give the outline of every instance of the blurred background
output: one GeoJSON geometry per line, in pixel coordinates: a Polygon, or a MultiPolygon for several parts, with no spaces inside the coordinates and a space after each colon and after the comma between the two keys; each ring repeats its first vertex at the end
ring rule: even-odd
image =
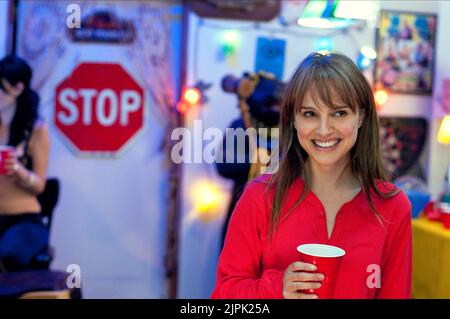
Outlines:
{"type": "MultiPolygon", "coordinates": [[[[83,298],[208,298],[213,290],[224,225],[236,185],[247,181],[249,166],[225,168],[205,159],[202,150],[211,155],[211,148],[222,144],[221,134],[228,127],[236,127],[249,114],[242,111],[239,100],[246,99],[254,127],[277,127],[277,111],[268,111],[266,98],[276,104],[282,95],[280,91],[300,62],[312,51],[330,51],[344,53],[354,60],[372,85],[380,118],[384,161],[395,182],[406,191],[413,205],[414,257],[414,296],[418,298],[450,298],[450,231],[443,222],[449,200],[450,124],[450,43],[446,33],[450,28],[450,1],[338,1],[292,0],[238,1],[216,0],[194,1],[88,1],[0,0],[0,57],[14,53],[28,62],[33,70],[32,88],[40,95],[40,115],[48,122],[51,141],[48,177],[59,181],[59,192],[51,215],[49,268],[43,271],[57,271],[78,276],[72,281],[80,283],[83,298]],[[264,78],[274,84],[264,88],[252,87],[245,94],[239,89],[256,78],[264,78]],[[181,161],[174,160],[173,149],[185,145],[181,161]],[[202,133],[210,127],[216,130],[206,138],[202,133]],[[260,91],[270,95],[258,100],[260,91]],[[431,272],[439,276],[422,277],[431,272]],[[173,135],[175,128],[185,129],[173,135]]],[[[1,274],[0,287],[6,295],[20,286],[15,279],[3,279],[1,274]]],[[[21,288],[20,293],[46,289],[30,286],[21,288]]]]}

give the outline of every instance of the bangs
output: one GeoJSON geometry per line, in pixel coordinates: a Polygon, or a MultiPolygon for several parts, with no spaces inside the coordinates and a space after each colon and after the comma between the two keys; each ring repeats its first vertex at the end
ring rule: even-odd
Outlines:
{"type": "Polygon", "coordinates": [[[354,113],[360,105],[358,93],[355,89],[355,85],[349,77],[344,73],[340,72],[329,65],[327,67],[318,65],[309,69],[304,76],[302,80],[302,84],[297,95],[298,98],[295,104],[295,113],[299,112],[304,100],[307,91],[316,105],[325,106],[331,109],[335,109],[344,106],[350,107],[354,113]]]}

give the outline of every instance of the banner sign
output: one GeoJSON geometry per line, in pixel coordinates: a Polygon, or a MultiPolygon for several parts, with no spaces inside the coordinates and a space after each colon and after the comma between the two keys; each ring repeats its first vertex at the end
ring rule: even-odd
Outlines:
{"type": "Polygon", "coordinates": [[[70,31],[70,35],[73,42],[99,42],[125,44],[132,43],[135,38],[135,28],[133,24],[130,20],[120,19],[112,12],[104,10],[99,10],[83,18],[81,22],[81,28],[72,28],[70,31]]]}

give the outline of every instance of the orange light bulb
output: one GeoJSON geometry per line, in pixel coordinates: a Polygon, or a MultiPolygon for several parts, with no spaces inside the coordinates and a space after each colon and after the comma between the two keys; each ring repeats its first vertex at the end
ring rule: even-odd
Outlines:
{"type": "Polygon", "coordinates": [[[188,88],[184,93],[183,97],[186,102],[191,105],[196,105],[200,102],[201,98],[201,94],[199,90],[195,88],[188,88]]]}
{"type": "Polygon", "coordinates": [[[389,96],[387,92],[384,90],[380,89],[375,92],[375,101],[377,106],[379,107],[383,106],[386,102],[389,96]]]}

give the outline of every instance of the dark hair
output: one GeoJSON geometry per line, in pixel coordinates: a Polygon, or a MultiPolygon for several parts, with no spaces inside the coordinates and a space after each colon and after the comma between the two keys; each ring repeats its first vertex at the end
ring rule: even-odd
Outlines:
{"type": "Polygon", "coordinates": [[[12,120],[10,128],[8,145],[16,146],[31,134],[33,127],[38,116],[39,95],[29,87],[32,76],[32,69],[24,60],[14,55],[10,55],[0,60],[0,89],[5,90],[1,82],[1,78],[7,80],[11,85],[15,85],[19,82],[24,83],[24,88],[21,94],[17,97],[15,113],[12,120]]]}
{"type": "Polygon", "coordinates": [[[375,208],[370,192],[372,189],[380,198],[388,198],[394,196],[397,192],[396,188],[386,193],[380,191],[376,184],[376,180],[387,181],[387,175],[381,161],[380,153],[379,126],[372,89],[364,76],[350,58],[341,54],[333,53],[324,54],[312,53],[301,63],[290,80],[283,99],[280,120],[280,159],[278,171],[273,174],[269,184],[270,188],[275,189],[273,205],[271,211],[270,229],[269,234],[273,235],[279,221],[286,194],[289,188],[298,177],[305,176],[304,189],[296,203],[294,208],[305,198],[311,187],[310,174],[306,161],[308,155],[302,147],[296,137],[293,121],[302,104],[305,94],[309,91],[315,101],[319,101],[331,108],[336,107],[333,98],[334,94],[338,94],[341,100],[353,110],[364,110],[365,114],[363,121],[358,133],[357,141],[350,151],[351,158],[349,164],[354,175],[358,180],[371,208],[377,217],[381,221],[380,217],[375,208]]]}

